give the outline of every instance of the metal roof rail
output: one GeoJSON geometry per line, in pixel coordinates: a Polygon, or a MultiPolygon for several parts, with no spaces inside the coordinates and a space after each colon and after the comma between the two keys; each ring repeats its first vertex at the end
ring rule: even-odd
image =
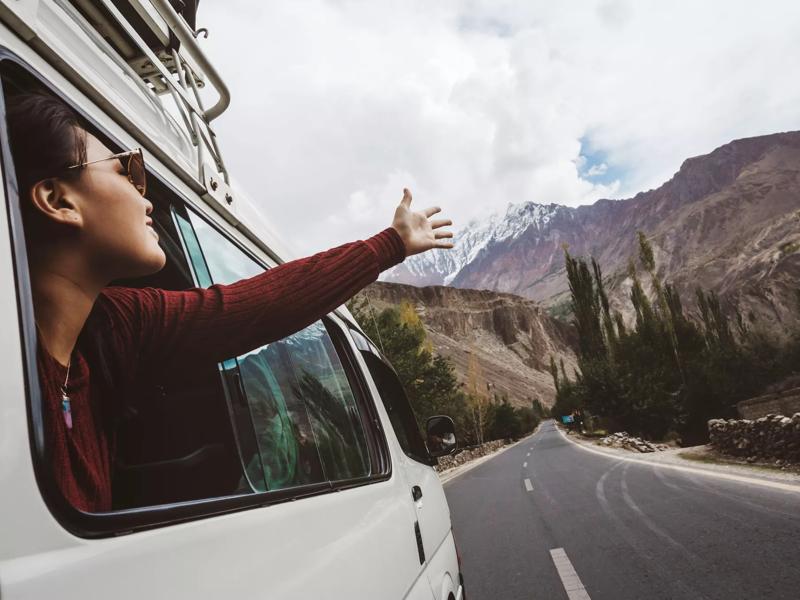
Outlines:
{"type": "MultiPolygon", "coordinates": [[[[105,90],[94,85],[81,69],[63,59],[50,35],[51,31],[42,19],[59,19],[58,15],[47,7],[57,7],[79,27],[126,75],[141,83],[141,92],[159,102],[164,111],[175,118],[175,111],[195,149],[196,172],[187,171],[185,161],[176,173],[186,173],[186,182],[225,210],[226,218],[235,218],[231,212],[233,200],[229,177],[211,123],[225,111],[230,103],[230,91],[195,39],[203,30],[195,31],[167,0],[0,0],[0,19],[8,24],[41,53],[70,80],[111,113],[117,113],[128,129],[134,132],[140,131],[133,115],[121,112],[118,107],[108,103],[105,90]],[[219,98],[209,109],[205,108],[198,88],[207,84],[213,88],[219,98]],[[157,97],[169,94],[175,103],[174,110],[157,97]]],[[[149,139],[142,139],[143,144],[168,164],[179,166],[165,150],[155,146],[149,139]]]]}
{"type": "MultiPolygon", "coordinates": [[[[99,0],[106,10],[147,60],[133,65],[145,69],[144,79],[152,83],[154,77],[159,77],[162,83],[170,93],[197,149],[198,178],[212,198],[224,206],[233,203],[233,197],[229,186],[230,180],[216,140],[216,135],[210,125],[211,121],[223,113],[230,103],[229,89],[197,43],[195,33],[169,3],[168,0],[149,0],[153,6],[180,43],[180,51],[170,47],[167,52],[172,61],[165,61],[164,52],[159,56],[152,50],[133,25],[120,11],[112,0],[99,0]],[[198,89],[198,81],[202,81],[195,71],[195,67],[184,53],[185,49],[219,95],[216,105],[205,110],[198,89]],[[204,161],[204,145],[223,180],[206,171],[204,161]],[[170,66],[178,76],[176,81],[170,66]]],[[[162,92],[154,85],[153,92],[162,92]]],[[[139,1],[130,0],[132,4],[139,1]]]]}
{"type": "Polygon", "coordinates": [[[204,112],[206,121],[210,122],[222,114],[228,107],[230,103],[230,93],[227,86],[212,64],[208,60],[197,42],[196,34],[185,21],[172,7],[167,0],[150,0],[180,42],[182,46],[190,48],[191,52],[199,67],[208,78],[219,94],[219,98],[216,104],[204,112]]]}

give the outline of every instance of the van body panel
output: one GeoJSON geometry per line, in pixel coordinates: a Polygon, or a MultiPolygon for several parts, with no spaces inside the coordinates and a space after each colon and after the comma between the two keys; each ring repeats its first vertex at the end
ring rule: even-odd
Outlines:
{"type": "Polygon", "coordinates": [[[47,597],[56,589],[60,598],[114,597],[120,599],[193,597],[201,600],[224,597],[251,598],[300,598],[319,597],[376,598],[402,598],[417,576],[416,551],[410,529],[398,526],[409,519],[395,480],[297,502],[261,508],[104,540],[75,540],[71,547],[0,562],[1,581],[4,599],[47,597]]]}
{"type": "Polygon", "coordinates": [[[454,550],[454,540],[451,532],[446,536],[441,545],[433,554],[426,570],[427,575],[437,600],[448,600],[451,594],[458,598],[459,578],[459,571],[457,559],[454,550]]]}

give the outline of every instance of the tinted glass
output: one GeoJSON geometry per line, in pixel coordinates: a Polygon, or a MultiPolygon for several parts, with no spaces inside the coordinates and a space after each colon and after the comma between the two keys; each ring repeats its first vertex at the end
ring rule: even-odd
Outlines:
{"type": "Polygon", "coordinates": [[[299,393],[304,399],[323,462],[326,475],[330,480],[342,480],[370,475],[369,461],[364,433],[354,396],[343,367],[324,326],[320,321],[295,335],[288,338],[284,342],[293,365],[299,393]]]}
{"type": "MultiPolygon", "coordinates": [[[[236,359],[257,444],[257,452],[241,452],[250,481],[258,488],[273,490],[327,481],[336,481],[370,475],[370,462],[364,430],[353,391],[324,324],[319,321],[296,334],[254,350],[236,359]]],[[[191,220],[201,244],[212,280],[216,283],[231,283],[263,272],[263,267],[201,219],[191,214],[191,220]]]]}
{"type": "Polygon", "coordinates": [[[427,464],[428,460],[428,451],[418,427],[414,414],[401,383],[395,373],[379,358],[370,352],[362,352],[366,363],[380,395],[391,422],[399,443],[404,452],[409,456],[427,464]]]}

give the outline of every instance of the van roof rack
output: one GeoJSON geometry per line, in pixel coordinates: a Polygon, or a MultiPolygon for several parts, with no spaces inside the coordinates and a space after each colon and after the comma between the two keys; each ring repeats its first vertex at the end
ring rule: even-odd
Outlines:
{"type": "MultiPolygon", "coordinates": [[[[227,109],[230,103],[230,90],[198,44],[198,35],[208,34],[206,29],[194,30],[197,0],[26,0],[10,4],[1,0],[3,20],[10,23],[25,39],[36,38],[38,33],[28,27],[26,20],[36,19],[36,6],[40,3],[51,3],[66,12],[84,32],[94,38],[118,66],[133,78],[142,81],[142,89],[156,96],[171,96],[176,109],[163,105],[166,110],[181,121],[196,151],[197,180],[208,196],[224,207],[230,206],[233,201],[228,174],[211,123],[227,109]],[[205,106],[199,90],[204,87],[216,93],[216,102],[209,107],[205,106]],[[209,161],[216,169],[206,168],[209,161]]],[[[68,69],[65,73],[70,79],[77,75],[68,69]]],[[[103,94],[102,90],[91,90],[95,94],[103,94]]]]}
{"type": "Polygon", "coordinates": [[[204,146],[225,181],[229,184],[229,178],[210,123],[226,110],[230,103],[230,93],[228,87],[198,44],[197,37],[208,32],[204,29],[196,31],[176,9],[173,3],[194,22],[197,4],[195,0],[188,4],[180,0],[112,0],[72,0],[73,4],[125,60],[132,69],[156,95],[170,94],[198,152],[199,180],[205,182],[206,178],[203,172],[203,152],[204,146]],[[218,94],[217,102],[209,108],[205,108],[198,89],[206,85],[206,81],[218,94]]]}

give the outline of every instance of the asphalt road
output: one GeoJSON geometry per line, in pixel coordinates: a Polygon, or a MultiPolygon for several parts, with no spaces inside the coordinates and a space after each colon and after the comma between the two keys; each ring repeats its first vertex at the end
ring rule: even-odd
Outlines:
{"type": "Polygon", "coordinates": [[[639,600],[644,599],[800,599],[800,494],[625,461],[616,457],[593,454],[565,440],[550,421],[531,437],[447,483],[445,489],[450,505],[455,535],[461,553],[468,600],[543,599],[639,600]],[[550,550],[561,548],[565,552],[554,557],[550,550]]]}

